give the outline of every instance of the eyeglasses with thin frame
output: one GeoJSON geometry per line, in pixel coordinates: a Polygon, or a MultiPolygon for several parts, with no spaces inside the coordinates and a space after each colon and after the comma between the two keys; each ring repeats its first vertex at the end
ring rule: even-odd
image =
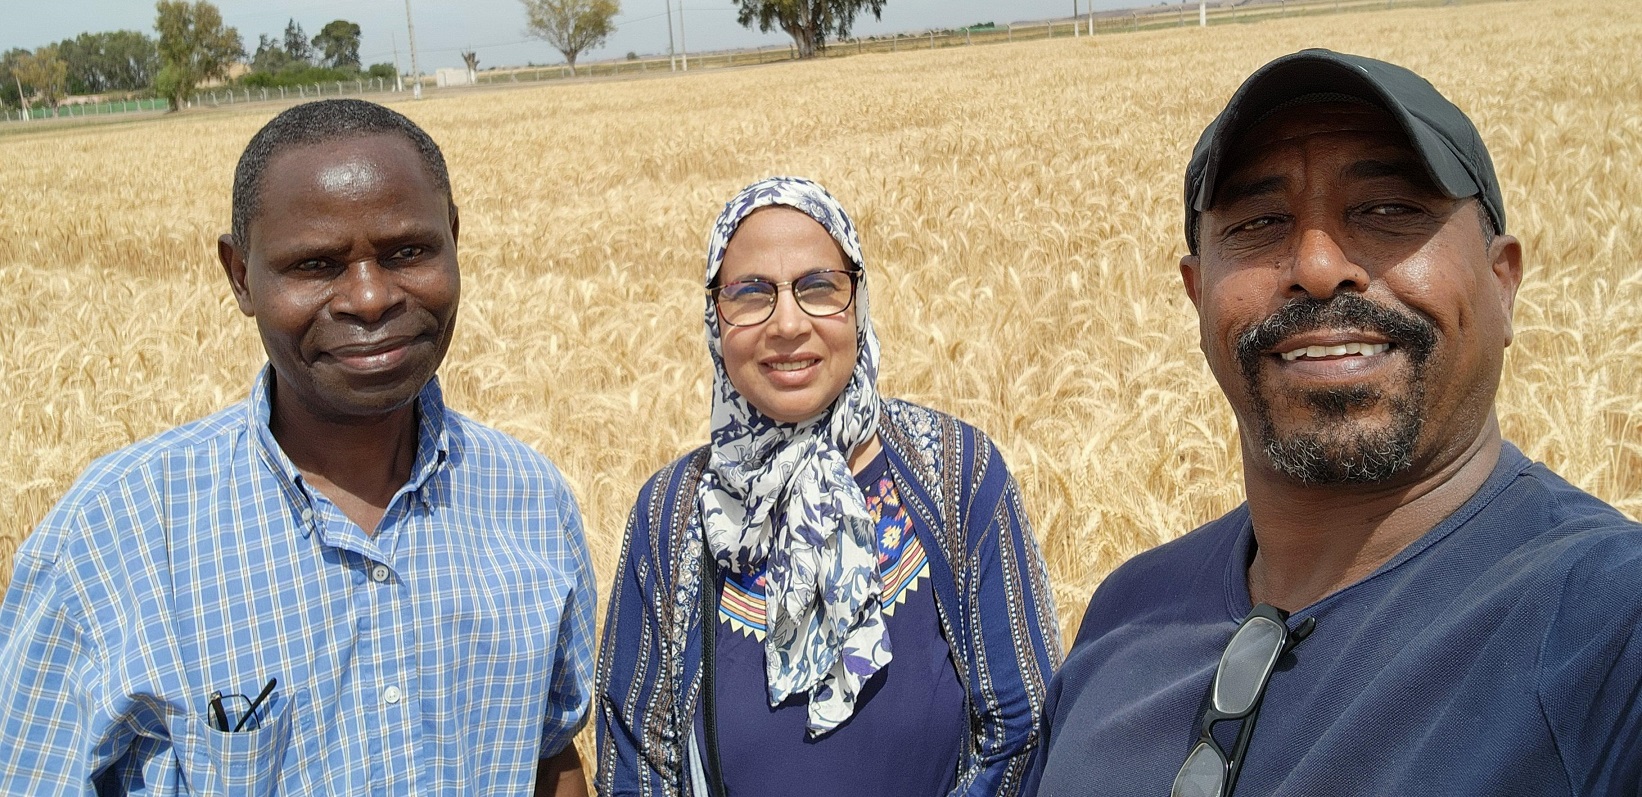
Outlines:
{"type": "Polygon", "coordinates": [[[800,309],[811,317],[826,317],[844,312],[852,304],[861,270],[821,270],[808,273],[789,281],[776,282],[758,278],[746,278],[706,289],[714,300],[720,319],[731,326],[743,327],[760,325],[772,316],[782,288],[788,288],[800,309]]]}
{"type": "Polygon", "coordinates": [[[1231,797],[1267,686],[1279,660],[1315,630],[1315,618],[1308,617],[1291,631],[1287,625],[1288,613],[1263,603],[1254,607],[1235,632],[1223,653],[1211,685],[1209,704],[1202,717],[1200,736],[1176,776],[1171,791],[1171,797],[1231,797]],[[1232,720],[1243,721],[1229,756],[1212,735],[1214,724],[1232,720]]]}
{"type": "Polygon", "coordinates": [[[260,721],[257,717],[257,710],[271,694],[277,683],[277,679],[271,677],[256,698],[252,699],[240,694],[226,695],[219,691],[213,691],[207,700],[212,712],[210,718],[215,720],[216,729],[225,732],[235,732],[258,729],[260,721]]]}

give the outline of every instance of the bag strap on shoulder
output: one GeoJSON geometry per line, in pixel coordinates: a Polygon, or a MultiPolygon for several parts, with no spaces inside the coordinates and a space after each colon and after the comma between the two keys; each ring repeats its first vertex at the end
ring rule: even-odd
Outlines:
{"type": "Polygon", "coordinates": [[[707,546],[703,540],[701,562],[700,602],[701,606],[702,694],[704,737],[704,768],[710,797],[724,797],[725,793],[717,737],[716,696],[716,651],[717,619],[719,608],[719,582],[716,564],[707,546]]]}

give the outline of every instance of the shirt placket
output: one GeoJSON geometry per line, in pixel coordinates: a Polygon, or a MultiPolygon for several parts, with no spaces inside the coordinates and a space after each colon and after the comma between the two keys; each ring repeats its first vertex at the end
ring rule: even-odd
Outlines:
{"type": "MultiPolygon", "coordinates": [[[[394,559],[400,564],[399,570],[384,564],[373,565],[372,584],[377,587],[377,635],[384,665],[377,701],[382,714],[382,742],[387,751],[383,760],[388,771],[381,794],[411,794],[425,790],[415,787],[415,779],[420,769],[417,760],[421,695],[415,597],[403,574],[416,572],[415,564],[401,547],[394,559]]],[[[383,520],[395,528],[382,530],[405,539],[406,526],[414,522],[414,512],[404,511],[414,503],[404,496],[383,520]]]]}
{"type": "MultiPolygon", "coordinates": [[[[402,523],[391,506],[374,541],[387,544],[380,549],[368,545],[366,551],[348,551],[346,555],[355,560],[350,599],[355,625],[352,702],[358,733],[351,736],[363,755],[358,759],[332,762],[359,771],[364,781],[359,792],[374,795],[403,795],[424,791],[413,785],[416,772],[414,729],[418,723],[417,647],[413,601],[403,573],[410,570],[400,557],[381,554],[404,529],[389,529],[389,524],[402,523]]],[[[327,522],[350,524],[333,506],[324,508],[327,522]]]]}

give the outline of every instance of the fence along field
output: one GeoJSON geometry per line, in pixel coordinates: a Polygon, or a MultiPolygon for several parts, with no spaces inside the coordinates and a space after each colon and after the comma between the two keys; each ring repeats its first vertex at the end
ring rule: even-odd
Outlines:
{"type": "MultiPolygon", "coordinates": [[[[1128,556],[1185,532],[1241,500],[1235,425],[1196,349],[1195,317],[1179,287],[1181,169],[1198,132],[1246,73],[1273,56],[1311,44],[1386,57],[1425,74],[1478,120],[1502,173],[1511,230],[1526,242],[1527,268],[1501,398],[1503,427],[1525,450],[1634,516],[1642,513],[1642,315],[1642,209],[1641,4],[1559,0],[1351,14],[1114,36],[862,56],[655,80],[519,89],[504,106],[479,95],[397,104],[444,144],[462,212],[464,300],[456,343],[441,374],[452,405],[523,438],[560,464],[581,499],[602,588],[609,584],[627,511],[640,482],[661,464],[705,440],[710,371],[702,340],[700,279],[708,224],[740,185],[775,172],[814,176],[832,189],[860,222],[884,354],[883,391],[956,413],[993,434],[1022,484],[1069,634],[1098,580],[1128,556]]],[[[252,323],[237,314],[214,258],[214,238],[228,227],[230,175],[238,153],[271,108],[183,114],[149,123],[0,137],[0,452],[0,585],[9,580],[14,549],[93,457],[240,399],[263,359],[252,323]]]]}

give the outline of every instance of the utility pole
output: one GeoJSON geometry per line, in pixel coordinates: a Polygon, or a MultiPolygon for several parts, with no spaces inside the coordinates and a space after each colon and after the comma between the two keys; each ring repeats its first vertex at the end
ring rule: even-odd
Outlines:
{"type": "Polygon", "coordinates": [[[414,27],[412,19],[410,0],[405,0],[407,19],[407,25],[414,83],[413,84],[413,97],[419,100],[422,95],[422,82],[418,64],[414,33],[414,27]]]}
{"type": "Polygon", "coordinates": [[[19,104],[23,114],[23,118],[26,122],[31,120],[31,116],[27,102],[22,90],[20,80],[14,72],[14,78],[18,91],[19,104]]]}
{"type": "Polygon", "coordinates": [[[677,71],[677,60],[674,42],[674,30],[672,16],[672,4],[673,0],[665,0],[668,26],[670,71],[677,71]]]}
{"type": "Polygon", "coordinates": [[[396,84],[395,92],[403,92],[402,72],[399,60],[399,54],[397,49],[396,34],[390,30],[390,39],[392,43],[394,55],[394,64],[396,84]]]}
{"type": "Polygon", "coordinates": [[[1207,22],[1206,15],[1206,0],[1200,0],[1200,27],[1206,27],[1207,22]]]}
{"type": "Polygon", "coordinates": [[[685,42],[685,36],[684,13],[683,0],[679,0],[679,42],[681,53],[682,70],[688,72],[688,58],[687,45],[685,42]]]}

